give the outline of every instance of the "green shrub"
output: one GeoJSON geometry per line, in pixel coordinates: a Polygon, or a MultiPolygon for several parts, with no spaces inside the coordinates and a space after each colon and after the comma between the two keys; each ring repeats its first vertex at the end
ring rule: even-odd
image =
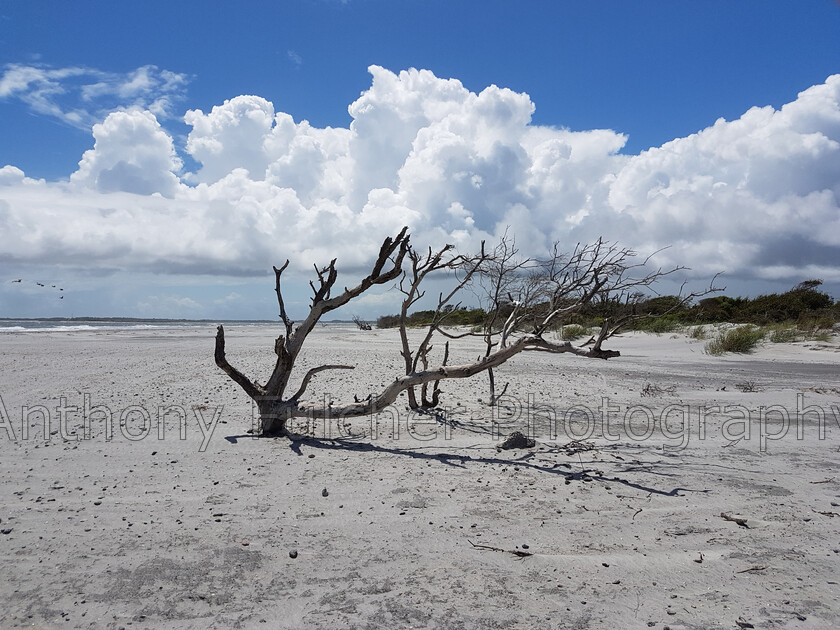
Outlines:
{"type": "Polygon", "coordinates": [[[588,328],[577,324],[572,324],[561,327],[560,334],[560,339],[570,341],[586,336],[589,332],[588,328]]]}
{"type": "Polygon", "coordinates": [[[682,327],[674,315],[666,315],[661,317],[645,318],[635,321],[635,329],[638,330],[660,334],[673,332],[682,327]]]}
{"type": "Polygon", "coordinates": [[[764,336],[764,331],[753,326],[742,326],[718,333],[717,337],[706,344],[705,348],[706,354],[719,355],[729,352],[734,353],[746,353],[752,350],[764,336]]]}
{"type": "Polygon", "coordinates": [[[376,327],[380,329],[389,328],[393,328],[398,327],[399,323],[399,315],[385,315],[379,317],[376,323],[376,327]]]}
{"type": "Polygon", "coordinates": [[[706,339],[707,335],[705,327],[703,325],[699,325],[692,328],[689,335],[691,339],[700,340],[706,339]]]}
{"type": "Polygon", "coordinates": [[[797,320],[797,328],[806,331],[831,330],[835,322],[833,317],[822,312],[818,312],[810,315],[801,314],[797,320]]]}
{"type": "Polygon", "coordinates": [[[799,338],[799,332],[794,328],[786,327],[784,328],[779,328],[771,329],[769,337],[769,341],[773,343],[788,343],[797,341],[799,338]]]}
{"type": "Polygon", "coordinates": [[[800,328],[819,326],[824,328],[840,319],[840,309],[831,296],[818,290],[822,281],[814,279],[804,281],[785,293],[765,295],[749,298],[721,296],[709,297],[701,300],[686,312],[683,321],[691,321],[699,323],[729,322],[748,323],[763,325],[801,320],[797,322],[800,328]],[[819,320],[818,324],[812,320],[819,320]]]}
{"type": "MultiPolygon", "coordinates": [[[[406,319],[406,326],[411,328],[426,326],[436,320],[441,322],[446,326],[480,326],[487,319],[487,313],[481,308],[457,308],[447,305],[440,314],[434,310],[426,310],[416,311],[408,315],[406,319]]],[[[400,325],[400,315],[384,315],[377,319],[377,328],[394,328],[400,325]]]]}

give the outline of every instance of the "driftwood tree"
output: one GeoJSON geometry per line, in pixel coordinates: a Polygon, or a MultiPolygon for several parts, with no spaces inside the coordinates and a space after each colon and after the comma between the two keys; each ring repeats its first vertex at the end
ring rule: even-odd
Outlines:
{"type": "Polygon", "coordinates": [[[355,314],[352,318],[353,323],[357,326],[358,329],[365,331],[371,331],[372,327],[369,323],[365,321],[355,314]]]}
{"type": "MultiPolygon", "coordinates": [[[[580,347],[592,346],[592,357],[609,358],[609,352],[601,351],[602,344],[636,320],[652,316],[640,307],[657,281],[686,268],[678,266],[666,270],[650,267],[652,255],[639,259],[633,250],[599,239],[591,244],[577,244],[571,253],[564,253],[556,242],[546,258],[522,258],[514,238],[505,233],[480,270],[474,290],[487,315],[479,333],[485,341],[485,356],[509,344],[512,335],[524,333],[541,338],[547,331],[560,329],[577,313],[589,306],[598,307],[602,317],[601,329],[580,347]]],[[[659,315],[671,312],[701,296],[716,291],[713,280],[707,289],[691,293],[686,292],[683,284],[670,309],[659,315]]],[[[497,395],[493,368],[487,370],[489,382],[489,405],[494,405],[506,393],[507,383],[497,395]]]]}
{"type": "MultiPolygon", "coordinates": [[[[521,257],[514,239],[505,232],[478,276],[475,291],[486,313],[481,331],[485,344],[485,356],[489,356],[498,344],[497,338],[501,333],[508,316],[529,294],[528,290],[532,284],[526,280],[535,262],[531,259],[521,257]],[[517,293],[517,298],[512,297],[517,293]]],[[[492,406],[504,395],[507,389],[507,383],[497,396],[494,369],[487,369],[489,385],[489,397],[488,404],[492,406]]]]}
{"type": "MultiPolygon", "coordinates": [[[[307,317],[296,325],[287,313],[281,288],[281,277],[290,261],[275,270],[275,290],[285,334],[278,336],[273,347],[277,356],[273,372],[265,384],[254,382],[230,364],[226,358],[224,327],[218,326],[215,348],[215,363],[254,400],[260,415],[260,429],[263,434],[285,434],[288,420],[299,417],[314,419],[361,416],[378,413],[395,402],[400,393],[407,390],[410,405],[413,409],[437,406],[440,393],[439,384],[446,379],[467,378],[496,368],[522,351],[539,351],[602,359],[620,356],[618,351],[603,349],[601,345],[617,331],[615,323],[606,322],[598,335],[585,346],[575,346],[570,342],[555,343],[543,337],[553,323],[596,299],[648,286],[675,270],[635,273],[645,269],[644,263],[633,263],[634,252],[601,241],[576,248],[571,255],[562,255],[557,248],[548,260],[536,263],[526,276],[516,279],[516,296],[510,290],[510,309],[503,323],[484,330],[488,351],[471,363],[448,366],[448,340],[439,366],[430,367],[430,354],[436,333],[451,340],[460,337],[444,329],[448,317],[458,305],[455,299],[471,282],[492,270],[507,253],[504,247],[474,255],[456,254],[451,246],[419,253],[410,244],[406,227],[397,236],[385,239],[370,273],[358,285],[333,295],[338,275],[335,258],[324,268],[315,267],[317,280],[309,282],[313,293],[307,317]],[[400,316],[401,353],[405,363],[405,374],[397,377],[378,394],[340,406],[323,407],[303,400],[311,379],[322,371],[354,368],[348,365],[323,365],[307,370],[295,391],[290,394],[289,385],[297,359],[309,334],[324,315],[344,305],[375,286],[395,281],[404,296],[400,316]],[[417,347],[411,347],[406,322],[409,309],[423,297],[422,282],[434,273],[453,273],[453,289],[439,295],[433,318],[417,347]]],[[[511,259],[501,267],[511,273],[524,269],[511,264],[511,259]]],[[[502,297],[497,290],[495,309],[500,309],[502,297]]]]}
{"type": "MultiPolygon", "coordinates": [[[[475,256],[466,256],[453,253],[453,246],[447,245],[436,253],[429,248],[424,256],[410,248],[407,256],[410,262],[410,268],[406,270],[399,285],[403,297],[399,318],[399,328],[401,344],[401,355],[405,361],[405,376],[429,370],[429,358],[435,333],[442,333],[447,320],[460,304],[452,304],[454,300],[488,261],[483,242],[481,252],[475,256]],[[412,348],[407,329],[408,311],[426,295],[421,285],[428,276],[440,272],[452,272],[457,279],[448,294],[440,293],[431,320],[427,325],[427,331],[416,348],[412,348]]],[[[411,409],[438,407],[440,392],[439,386],[441,378],[421,383],[419,401],[414,386],[407,387],[408,402],[411,409]]],[[[440,368],[445,368],[448,360],[450,346],[446,341],[440,368]]]]}

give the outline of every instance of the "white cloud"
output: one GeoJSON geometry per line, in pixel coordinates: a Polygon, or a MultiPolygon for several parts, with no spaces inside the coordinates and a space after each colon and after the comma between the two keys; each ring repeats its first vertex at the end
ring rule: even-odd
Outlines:
{"type": "Polygon", "coordinates": [[[295,51],[291,49],[287,51],[287,55],[291,62],[297,67],[301,66],[303,64],[303,60],[301,56],[295,51]]]}
{"type": "Polygon", "coordinates": [[[268,161],[262,144],[272,130],[274,111],[273,104],[258,96],[239,96],[213,108],[208,115],[200,110],[189,110],[185,116],[185,122],[193,127],[188,137],[186,149],[202,166],[195,178],[199,181],[210,182],[219,180],[237,168],[246,169],[253,180],[263,180],[268,161]]]}
{"type": "MultiPolygon", "coordinates": [[[[840,268],[840,80],[840,75],[833,75],[823,84],[811,87],[778,111],[768,107],[750,109],[738,121],[719,120],[711,127],[634,156],[618,174],[609,191],[610,206],[618,215],[632,217],[636,232],[658,242],[686,242],[695,246],[707,241],[716,242],[733,254],[730,270],[744,269],[761,276],[773,260],[786,264],[811,242],[830,248],[840,268]]],[[[807,275],[806,266],[771,265],[789,278],[807,275]]],[[[832,255],[824,250],[822,256],[832,255]]]]}
{"type": "Polygon", "coordinates": [[[138,315],[150,317],[183,318],[195,317],[200,311],[203,305],[188,297],[173,295],[150,295],[135,305],[135,311],[138,315]]]}
{"type": "Polygon", "coordinates": [[[214,299],[214,303],[218,305],[223,305],[232,304],[240,302],[244,299],[242,295],[236,292],[232,292],[222,297],[215,300],[214,299]]]}
{"type": "Polygon", "coordinates": [[[20,169],[11,165],[7,165],[0,169],[0,186],[24,185],[36,183],[36,181],[25,177],[25,173],[20,169]]]}
{"type": "MultiPolygon", "coordinates": [[[[782,278],[786,285],[818,272],[827,280],[840,280],[840,74],[809,89],[781,109],[753,108],[736,121],[719,120],[711,127],[634,156],[619,154],[627,137],[612,130],[574,131],[530,124],[534,106],[528,96],[492,85],[479,93],[468,91],[459,81],[439,79],[426,70],[396,73],[372,66],[373,85],[348,107],[353,120],[349,128],[317,128],[275,110],[271,102],[256,96],[238,96],[206,112],[190,110],[184,120],[192,127],[185,149],[201,168],[184,175],[171,138],[150,111],[117,111],[94,127],[95,148],[85,153],[69,184],[36,182],[11,165],[0,170],[0,228],[7,236],[0,244],[0,259],[44,264],[175,273],[258,274],[290,257],[296,270],[304,270],[338,257],[343,270],[358,269],[369,261],[385,236],[408,224],[418,245],[450,243],[474,250],[481,239],[500,235],[509,226],[526,253],[538,253],[556,239],[571,246],[603,235],[644,252],[675,245],[660,256],[662,262],[688,264],[704,275],[721,270],[747,278],[782,278]]],[[[125,95],[147,91],[148,76],[141,73],[122,84],[125,95]]],[[[28,84],[26,78],[10,76],[4,88],[9,94],[28,84]]]]}
{"type": "Polygon", "coordinates": [[[112,113],[103,122],[93,126],[94,148],[85,152],[79,164],[79,168],[71,177],[71,182],[104,193],[121,191],[143,195],[158,193],[166,197],[173,197],[181,185],[176,173],[181,169],[182,163],[175,153],[172,139],[160,126],[155,116],[150,111],[131,110],[112,113]]]}
{"type": "Polygon", "coordinates": [[[160,118],[170,116],[176,103],[182,99],[188,79],[186,75],[160,69],[152,65],[144,66],[123,74],[103,71],[84,67],[52,68],[47,66],[6,64],[0,77],[0,99],[16,99],[22,101],[36,113],[54,117],[72,126],[87,130],[116,108],[145,108],[160,118]]]}

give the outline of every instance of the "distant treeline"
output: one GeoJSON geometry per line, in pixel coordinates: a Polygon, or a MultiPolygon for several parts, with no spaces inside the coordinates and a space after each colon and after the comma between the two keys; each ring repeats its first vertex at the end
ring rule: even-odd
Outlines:
{"type": "MultiPolygon", "coordinates": [[[[445,324],[449,326],[480,326],[487,320],[487,313],[482,309],[461,307],[456,309],[448,305],[443,311],[446,315],[445,324]]],[[[406,323],[408,327],[416,327],[428,325],[432,322],[435,315],[435,310],[420,310],[408,315],[406,323]]],[[[400,319],[399,315],[385,315],[378,318],[376,324],[376,328],[393,328],[399,326],[400,319]]]]}
{"type": "MultiPolygon", "coordinates": [[[[708,324],[724,322],[753,324],[761,326],[777,323],[792,323],[802,329],[828,329],[840,320],[840,302],[835,303],[831,296],[819,290],[821,280],[806,280],[785,293],[762,295],[754,298],[719,296],[705,298],[691,304],[682,304],[679,296],[665,296],[638,300],[633,303],[610,301],[589,305],[558,324],[577,324],[585,326],[599,326],[606,317],[614,318],[629,314],[651,315],[634,321],[631,327],[640,330],[664,331],[677,326],[708,324]]],[[[449,308],[443,325],[481,327],[488,319],[488,312],[479,308],[449,308]]],[[[424,310],[409,314],[406,324],[412,328],[431,324],[436,311],[424,310]]],[[[390,328],[399,326],[399,315],[380,316],[376,324],[378,328],[390,328]]],[[[501,304],[496,322],[504,322],[513,307],[511,304],[501,304]]],[[[536,318],[546,309],[544,304],[531,307],[536,318]]]]}
{"type": "MultiPolygon", "coordinates": [[[[640,305],[639,312],[647,311],[684,325],[728,322],[735,323],[748,323],[762,326],[778,323],[795,323],[799,328],[808,329],[831,328],[835,322],[840,321],[840,303],[836,303],[831,296],[819,290],[822,282],[818,280],[806,280],[785,293],[763,295],[753,298],[721,296],[708,297],[693,304],[671,309],[678,298],[666,297],[651,299],[640,305]]],[[[644,328],[644,319],[639,324],[644,328]]]]}

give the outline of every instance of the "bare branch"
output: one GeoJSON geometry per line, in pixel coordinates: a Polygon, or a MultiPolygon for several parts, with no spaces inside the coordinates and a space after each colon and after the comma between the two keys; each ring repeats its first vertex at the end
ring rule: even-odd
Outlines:
{"type": "MultiPolygon", "coordinates": [[[[588,343],[594,342],[593,349],[600,351],[602,343],[616,334],[631,323],[645,318],[660,317],[674,312],[698,298],[724,290],[723,288],[715,286],[715,282],[720,274],[715,274],[707,288],[703,290],[683,294],[687,282],[683,282],[677,296],[678,300],[669,308],[655,315],[651,313],[638,313],[632,312],[617,319],[605,318],[598,336],[588,343]]],[[[673,272],[672,270],[656,276],[658,278],[673,272]]]]}
{"type": "Polygon", "coordinates": [[[473,259],[460,255],[441,263],[441,256],[452,247],[448,245],[432,258],[431,254],[427,257],[428,265],[419,269],[412,284],[416,286],[432,271],[443,269],[450,269],[465,268],[466,272],[447,295],[440,294],[436,309],[426,335],[416,351],[414,361],[411,367],[411,371],[417,371],[418,361],[422,356],[424,361],[427,354],[431,349],[430,343],[434,334],[457,307],[453,307],[453,311],[445,312],[444,308],[449,304],[453,297],[457,294],[470,282],[472,278],[481,268],[487,256],[484,250],[484,242],[482,242],[481,253],[473,259]]]}
{"type": "Polygon", "coordinates": [[[289,261],[288,258],[281,268],[273,267],[275,274],[275,290],[280,310],[280,317],[286,329],[286,339],[290,336],[292,332],[294,322],[289,318],[286,311],[281,289],[280,282],[282,273],[289,266],[289,261]]]}
{"type": "MultiPolygon", "coordinates": [[[[439,404],[441,391],[439,388],[440,379],[433,381],[432,388],[432,396],[430,400],[427,396],[428,388],[426,383],[423,384],[421,394],[421,398],[424,408],[436,408],[439,404]]],[[[445,344],[444,354],[441,366],[447,366],[449,355],[449,344],[448,340],[445,344]]]]}
{"type": "Polygon", "coordinates": [[[387,238],[381,247],[379,255],[371,273],[367,276],[357,285],[334,297],[329,297],[329,291],[335,282],[337,275],[334,259],[326,269],[319,273],[320,288],[316,293],[316,298],[313,302],[313,307],[307,322],[316,314],[313,324],[325,313],[336,309],[368,290],[372,286],[386,283],[397,278],[401,272],[402,261],[409,249],[407,227],[404,227],[395,239],[387,238]],[[389,261],[393,262],[390,270],[383,271],[384,267],[389,261]]]}
{"type": "Polygon", "coordinates": [[[321,419],[328,417],[350,417],[377,413],[395,402],[400,392],[431,382],[452,379],[468,378],[502,364],[520,352],[528,350],[548,352],[556,354],[569,353],[588,358],[598,358],[605,359],[620,356],[619,351],[587,350],[573,346],[568,342],[556,344],[533,335],[519,337],[514,343],[472,363],[453,366],[442,366],[435,369],[412,373],[398,378],[389,385],[378,395],[364,401],[356,402],[340,407],[323,408],[301,405],[295,409],[295,415],[321,419]]]}
{"type": "Polygon", "coordinates": [[[459,333],[452,333],[448,331],[438,327],[437,332],[443,336],[451,340],[456,340],[464,338],[469,337],[483,336],[483,333],[470,331],[459,333]]]}
{"type": "Polygon", "coordinates": [[[218,325],[215,343],[215,363],[219,367],[251,397],[254,399],[265,394],[264,390],[257,383],[250,380],[227,361],[225,353],[225,339],[223,325],[218,325]]]}
{"type": "MultiPolygon", "coordinates": [[[[508,381],[504,386],[499,394],[495,396],[495,389],[493,388],[493,393],[491,393],[491,398],[487,405],[491,406],[495,406],[498,402],[498,401],[504,397],[508,388],[510,384],[508,381]]],[[[493,371],[488,369],[488,374],[492,375],[493,371]]]]}
{"type": "Polygon", "coordinates": [[[351,370],[356,368],[354,366],[342,365],[324,365],[310,369],[305,375],[298,390],[289,400],[297,401],[305,392],[312,377],[316,374],[325,370],[342,369],[347,369],[351,370]]]}

